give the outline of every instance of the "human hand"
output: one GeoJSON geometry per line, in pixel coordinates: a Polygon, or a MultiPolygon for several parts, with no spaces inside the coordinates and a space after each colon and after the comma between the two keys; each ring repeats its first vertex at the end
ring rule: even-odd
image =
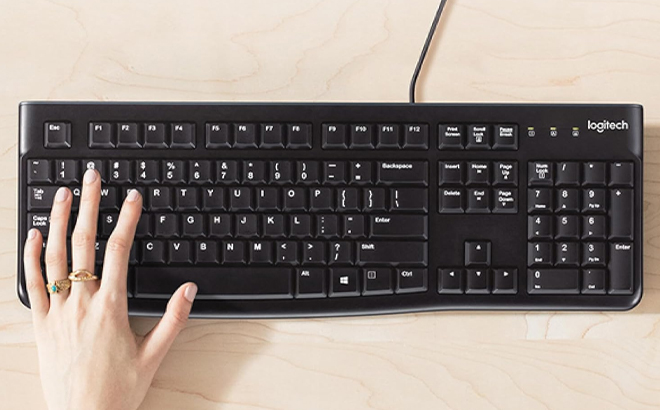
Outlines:
{"type": "MultiPolygon", "coordinates": [[[[30,300],[39,358],[41,382],[49,409],[95,409],[137,409],[143,400],[156,371],[175,338],[185,325],[197,290],[196,284],[185,283],[171,297],[165,315],[144,340],[139,342],[129,325],[127,309],[127,274],[129,255],[142,207],[142,199],[137,190],[132,190],[124,201],[117,224],[107,244],[103,267],[102,280],[73,282],[70,289],[47,296],[41,271],[40,260],[43,243],[41,233],[35,229],[30,230],[24,249],[24,260],[27,288],[30,300]]],[[[94,273],[96,231],[100,198],[101,182],[97,170],[88,170],[84,176],[78,217],[72,237],[72,270],[82,269],[94,273]]],[[[65,187],[58,190],[52,207],[48,239],[45,256],[47,278],[49,282],[67,278],[69,271],[67,262],[66,235],[73,194],[65,187]]]]}

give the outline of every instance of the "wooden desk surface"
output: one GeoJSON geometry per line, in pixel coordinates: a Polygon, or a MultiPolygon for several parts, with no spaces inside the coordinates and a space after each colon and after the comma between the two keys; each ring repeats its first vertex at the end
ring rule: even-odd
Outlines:
{"type": "MultiPolygon", "coordinates": [[[[659,409],[660,397],[660,1],[451,0],[422,76],[419,101],[614,101],[641,102],[645,108],[645,295],[639,307],[628,313],[443,313],[345,319],[251,321],[192,321],[177,342],[158,373],[142,409],[659,409]]],[[[45,1],[2,1],[0,25],[0,187],[7,194],[0,196],[0,265],[7,266],[0,276],[0,407],[4,409],[45,409],[40,389],[30,314],[15,296],[17,102],[32,99],[106,100],[377,101],[406,101],[409,79],[437,5],[437,0],[225,1],[212,0],[176,1],[45,1]]],[[[138,332],[145,333],[155,320],[139,319],[131,321],[138,332]]]]}

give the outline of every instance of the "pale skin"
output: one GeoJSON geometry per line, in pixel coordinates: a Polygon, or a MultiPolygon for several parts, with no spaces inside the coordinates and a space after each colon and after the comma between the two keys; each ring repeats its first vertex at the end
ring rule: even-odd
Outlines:
{"type": "MultiPolygon", "coordinates": [[[[172,295],[163,318],[143,339],[136,336],[130,328],[127,309],[127,274],[129,255],[142,207],[142,199],[138,191],[131,191],[123,203],[117,224],[107,244],[101,280],[72,283],[71,288],[48,297],[40,266],[43,238],[37,229],[30,231],[24,247],[24,261],[27,287],[30,300],[39,359],[41,381],[46,401],[50,410],[95,409],[131,410],[138,408],[144,399],[155,373],[178,334],[185,326],[197,289],[194,283],[185,283],[172,295]]],[[[72,270],[83,269],[94,273],[95,243],[101,185],[100,177],[95,170],[88,170],[84,176],[78,217],[71,239],[72,270]]],[[[56,195],[51,212],[50,228],[45,255],[46,274],[49,282],[66,278],[70,271],[67,261],[66,247],[67,239],[66,233],[73,196],[67,188],[60,188],[56,195]]]]}

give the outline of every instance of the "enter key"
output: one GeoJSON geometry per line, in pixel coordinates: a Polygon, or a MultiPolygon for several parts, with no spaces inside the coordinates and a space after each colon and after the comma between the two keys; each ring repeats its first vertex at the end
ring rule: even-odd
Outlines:
{"type": "Polygon", "coordinates": [[[428,239],[428,217],[423,215],[375,215],[370,217],[370,227],[371,237],[376,238],[401,238],[424,239],[428,239]]]}

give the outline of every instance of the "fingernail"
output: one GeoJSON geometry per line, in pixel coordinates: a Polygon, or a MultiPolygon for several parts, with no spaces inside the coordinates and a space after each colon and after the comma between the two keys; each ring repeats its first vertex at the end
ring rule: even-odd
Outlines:
{"type": "Polygon", "coordinates": [[[55,197],[56,201],[61,202],[66,201],[69,195],[69,190],[65,187],[60,187],[57,192],[55,197]]]}
{"type": "Polygon", "coordinates": [[[93,183],[96,179],[97,177],[97,173],[95,169],[87,169],[87,170],[84,175],[84,182],[88,184],[89,184],[93,183]]]}
{"type": "Polygon", "coordinates": [[[136,189],[131,189],[126,199],[130,202],[134,202],[137,201],[140,195],[139,191],[136,189]]]}
{"type": "Polygon", "coordinates": [[[192,303],[197,293],[198,288],[196,284],[192,284],[187,286],[184,292],[184,296],[188,301],[192,303]]]}
{"type": "Polygon", "coordinates": [[[28,240],[31,240],[36,238],[37,229],[35,228],[33,228],[29,230],[28,235],[28,240]]]}

